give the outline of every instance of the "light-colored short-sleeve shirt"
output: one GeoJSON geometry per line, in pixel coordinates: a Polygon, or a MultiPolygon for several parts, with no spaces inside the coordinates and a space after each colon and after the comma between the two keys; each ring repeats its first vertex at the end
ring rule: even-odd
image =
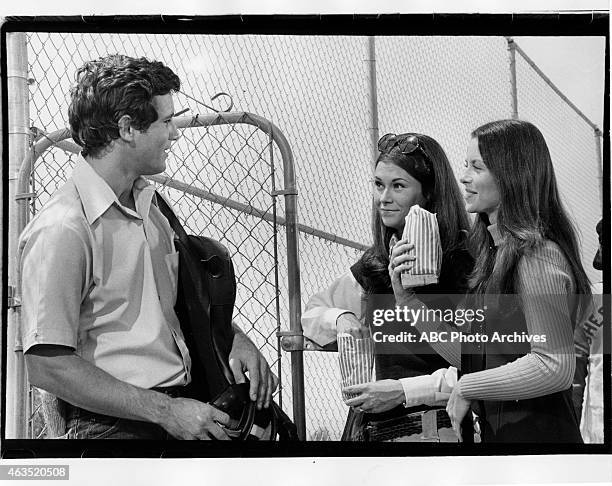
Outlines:
{"type": "Polygon", "coordinates": [[[124,207],[110,187],[83,158],[79,157],[71,178],[53,196],[23,231],[19,245],[19,257],[22,304],[21,339],[24,353],[37,344],[67,345],[83,358],[120,380],[143,388],[180,385],[189,383],[191,362],[174,308],[177,291],[178,255],[174,247],[172,229],[154,202],[154,187],[141,178],[135,181],[133,191],[136,211],[124,207]]]}

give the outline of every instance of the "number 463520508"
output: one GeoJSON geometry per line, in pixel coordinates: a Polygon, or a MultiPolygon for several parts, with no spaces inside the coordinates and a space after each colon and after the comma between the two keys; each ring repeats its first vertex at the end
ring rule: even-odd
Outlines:
{"type": "Polygon", "coordinates": [[[16,466],[4,465],[0,467],[0,479],[17,479],[28,478],[33,479],[37,478],[56,479],[68,479],[69,465],[47,465],[25,466],[24,465],[16,466]]]}

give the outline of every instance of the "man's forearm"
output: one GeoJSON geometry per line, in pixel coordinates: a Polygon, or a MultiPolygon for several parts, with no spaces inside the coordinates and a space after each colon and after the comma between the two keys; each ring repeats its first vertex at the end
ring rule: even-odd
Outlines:
{"type": "Polygon", "coordinates": [[[122,418],[151,422],[160,424],[170,405],[170,398],[163,394],[134,386],[119,380],[77,355],[67,348],[52,346],[37,346],[24,355],[31,384],[49,392],[78,407],[94,412],[122,418]]]}

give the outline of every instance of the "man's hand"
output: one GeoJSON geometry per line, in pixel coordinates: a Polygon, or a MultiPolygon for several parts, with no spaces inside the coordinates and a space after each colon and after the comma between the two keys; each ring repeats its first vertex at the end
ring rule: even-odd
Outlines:
{"type": "Polygon", "coordinates": [[[185,398],[176,398],[168,400],[167,411],[163,420],[160,424],[164,429],[174,437],[178,439],[195,440],[207,440],[211,439],[226,440],[230,440],[229,436],[226,434],[221,425],[227,425],[230,419],[229,415],[206,403],[191,399],[185,398]]]}
{"type": "Polygon", "coordinates": [[[352,394],[359,393],[357,397],[345,401],[346,404],[360,411],[371,413],[381,413],[392,409],[404,403],[405,397],[404,390],[399,380],[386,379],[384,380],[376,381],[363,384],[354,385],[343,388],[343,392],[352,394]]]}
{"type": "Polygon", "coordinates": [[[252,401],[257,401],[257,409],[268,408],[271,400],[272,395],[278,384],[278,379],[271,371],[266,361],[252,341],[240,330],[235,327],[235,332],[232,349],[229,356],[229,365],[237,383],[244,383],[246,379],[244,372],[247,371],[249,375],[250,385],[250,397],[252,401]]]}

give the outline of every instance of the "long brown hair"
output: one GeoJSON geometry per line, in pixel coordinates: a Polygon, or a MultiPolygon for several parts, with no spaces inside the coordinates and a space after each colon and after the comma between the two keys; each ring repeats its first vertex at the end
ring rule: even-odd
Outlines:
{"type": "Polygon", "coordinates": [[[564,208],[559,195],[553,165],[547,145],[541,132],[531,123],[518,120],[502,120],[488,123],[474,130],[470,136],[477,138],[480,153],[485,164],[495,178],[500,194],[500,203],[497,216],[497,226],[506,242],[497,249],[487,228],[489,222],[486,214],[479,213],[471,229],[469,241],[475,258],[475,267],[470,279],[470,287],[477,293],[514,293],[515,274],[519,260],[522,256],[547,240],[551,240],[558,245],[570,264],[576,285],[576,293],[590,295],[590,284],[581,262],[575,227],[564,208]]]}
{"type": "MultiPolygon", "coordinates": [[[[396,147],[387,152],[380,154],[375,163],[374,167],[383,162],[391,163],[411,173],[411,168],[415,162],[427,164],[432,169],[434,177],[432,183],[422,183],[422,190],[425,200],[424,209],[437,214],[442,249],[443,255],[447,255],[457,249],[465,248],[469,222],[459,187],[445,152],[437,141],[427,135],[411,133],[416,136],[426,156],[420,151],[404,154],[396,147]]],[[[370,276],[384,283],[388,288],[391,284],[387,269],[389,262],[389,243],[395,230],[384,225],[377,208],[373,207],[372,222],[372,229],[374,244],[363,256],[362,260],[370,276]]],[[[447,261],[443,257],[443,267],[447,261]]]]}

